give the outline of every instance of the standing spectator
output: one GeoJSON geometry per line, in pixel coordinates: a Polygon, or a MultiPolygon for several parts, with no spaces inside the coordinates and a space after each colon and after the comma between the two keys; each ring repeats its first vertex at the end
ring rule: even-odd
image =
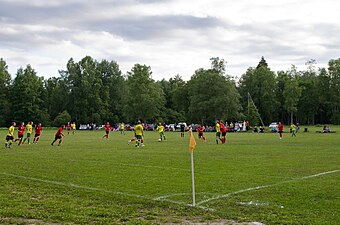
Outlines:
{"type": "Polygon", "coordinates": [[[186,126],[182,123],[180,126],[181,132],[181,137],[184,137],[185,127],[186,126]]]}

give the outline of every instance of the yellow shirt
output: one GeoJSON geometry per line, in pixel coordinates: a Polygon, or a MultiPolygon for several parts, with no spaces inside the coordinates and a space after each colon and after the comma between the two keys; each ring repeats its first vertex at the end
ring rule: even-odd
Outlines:
{"type": "Polygon", "coordinates": [[[9,136],[13,136],[14,132],[14,126],[10,126],[12,127],[9,127],[7,136],[8,135],[9,136]]]}
{"type": "Polygon", "coordinates": [[[164,126],[160,125],[162,126],[157,126],[156,130],[160,133],[163,132],[164,132],[164,126]]]}
{"type": "Polygon", "coordinates": [[[33,129],[32,125],[28,124],[26,126],[27,133],[30,133],[31,134],[33,130],[33,129]]]}
{"type": "Polygon", "coordinates": [[[76,129],[76,124],[74,123],[71,124],[72,129],[76,130],[74,129],[76,129]]]}
{"type": "Polygon", "coordinates": [[[290,126],[292,131],[295,131],[296,126],[293,124],[290,126]]]}
{"type": "Polygon", "coordinates": [[[220,124],[218,123],[216,123],[215,127],[216,125],[216,132],[220,132],[220,124]]]}
{"type": "Polygon", "coordinates": [[[125,126],[124,123],[121,123],[120,125],[120,129],[124,129],[125,126]]]}
{"type": "Polygon", "coordinates": [[[140,137],[143,133],[143,126],[141,124],[137,124],[139,125],[136,125],[134,129],[135,129],[135,131],[136,135],[140,135],[140,137]]]}

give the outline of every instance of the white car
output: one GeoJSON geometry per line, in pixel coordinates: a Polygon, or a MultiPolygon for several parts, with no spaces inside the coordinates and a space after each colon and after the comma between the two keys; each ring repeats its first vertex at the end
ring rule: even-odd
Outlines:
{"type": "Polygon", "coordinates": [[[185,122],[181,122],[177,124],[176,128],[179,129],[181,128],[181,125],[184,125],[185,128],[187,128],[187,124],[185,122]]]}
{"type": "Polygon", "coordinates": [[[271,131],[275,131],[275,133],[278,129],[278,123],[276,122],[272,122],[269,126],[269,129],[270,127],[271,131]]]}

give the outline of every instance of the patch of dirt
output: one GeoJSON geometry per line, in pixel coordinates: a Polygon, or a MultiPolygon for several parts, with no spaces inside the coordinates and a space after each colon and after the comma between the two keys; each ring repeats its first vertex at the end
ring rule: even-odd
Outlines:
{"type": "Polygon", "coordinates": [[[166,223],[166,225],[179,225],[177,224],[186,225],[265,225],[265,224],[258,222],[238,222],[230,220],[224,220],[208,222],[193,222],[188,220],[184,220],[184,221],[177,223],[166,223]]]}
{"type": "Polygon", "coordinates": [[[6,225],[11,224],[17,224],[34,225],[59,225],[59,223],[54,223],[41,220],[35,219],[18,218],[14,218],[0,217],[0,224],[6,225]]]}

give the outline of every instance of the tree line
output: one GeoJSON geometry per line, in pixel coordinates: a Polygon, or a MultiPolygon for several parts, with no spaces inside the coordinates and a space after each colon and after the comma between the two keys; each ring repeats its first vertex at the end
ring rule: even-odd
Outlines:
{"type": "Polygon", "coordinates": [[[123,74],[117,62],[105,60],[98,61],[87,55],[77,63],[71,58],[67,63],[66,70],[59,71],[59,76],[46,79],[39,77],[34,69],[29,64],[24,68],[19,68],[13,79],[9,72],[5,59],[0,58],[0,126],[7,126],[12,121],[31,121],[40,122],[47,126],[57,126],[68,121],[74,121],[78,124],[84,124],[91,123],[102,124],[108,121],[112,123],[127,122],[133,123],[139,120],[150,123],[160,122],[171,123],[184,121],[191,123],[213,124],[216,119],[221,119],[229,121],[248,120],[251,125],[259,125],[259,114],[265,124],[275,121],[281,121],[287,124],[293,121],[302,124],[324,124],[329,123],[340,124],[340,58],[330,60],[327,68],[316,68],[316,60],[311,60],[306,63],[307,67],[306,71],[298,71],[294,65],[286,71],[272,72],[263,56],[256,67],[249,67],[237,83],[231,76],[226,74],[226,62],[218,57],[210,59],[212,67],[208,69],[198,68],[187,82],[177,75],[167,80],[163,79],[159,81],[153,80],[151,66],[135,64],[129,72],[123,74]]]}

